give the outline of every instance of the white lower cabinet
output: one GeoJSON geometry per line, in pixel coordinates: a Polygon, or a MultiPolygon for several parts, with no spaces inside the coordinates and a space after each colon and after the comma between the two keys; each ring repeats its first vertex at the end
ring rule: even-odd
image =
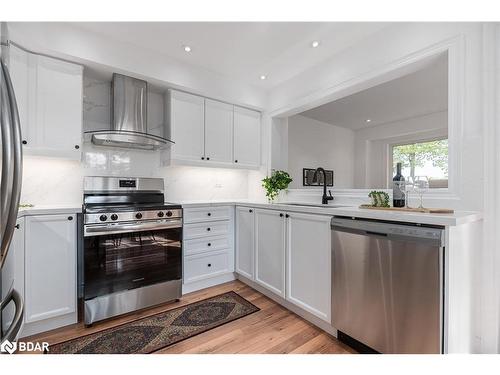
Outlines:
{"type": "Polygon", "coordinates": [[[286,270],[287,277],[286,292],[286,299],[303,309],[328,322],[331,322],[331,246],[330,217],[320,215],[296,213],[289,213],[287,220],[286,270]]]}
{"type": "Polygon", "coordinates": [[[189,283],[220,275],[230,271],[229,262],[229,255],[227,250],[221,250],[223,251],[213,252],[191,256],[185,260],[185,272],[184,283],[189,283]]]}
{"type": "Polygon", "coordinates": [[[255,281],[279,295],[285,298],[285,217],[284,213],[274,210],[257,209],[255,217],[255,281]]]}
{"type": "MultiPolygon", "coordinates": [[[[16,228],[14,232],[7,257],[1,272],[2,282],[1,281],[2,288],[1,295],[5,296],[12,286],[24,299],[24,218],[19,218],[16,222],[16,228]]],[[[15,311],[14,304],[12,303],[2,311],[2,328],[5,332],[11,324],[14,317],[15,311]]]]}
{"type": "Polygon", "coordinates": [[[184,208],[183,213],[184,218],[183,235],[183,294],[222,283],[234,279],[234,248],[233,211],[230,206],[206,206],[200,207],[184,208]]]}
{"type": "MultiPolygon", "coordinates": [[[[76,215],[39,215],[26,217],[25,228],[25,319],[26,325],[70,315],[63,323],[68,324],[76,322],[77,304],[77,248],[76,215]]],[[[39,326],[33,330],[40,331],[55,328],[59,323],[52,321],[44,329],[39,326]]],[[[31,330],[28,334],[36,333],[31,330]]]]}
{"type": "Polygon", "coordinates": [[[236,207],[236,233],[235,237],[236,247],[236,259],[235,266],[236,272],[250,279],[254,279],[254,258],[255,236],[255,216],[254,209],[247,207],[236,207]]]}
{"type": "Polygon", "coordinates": [[[303,310],[329,323],[331,322],[331,253],[330,216],[289,212],[266,209],[255,209],[250,207],[236,206],[236,272],[240,275],[255,282],[303,310]]]}

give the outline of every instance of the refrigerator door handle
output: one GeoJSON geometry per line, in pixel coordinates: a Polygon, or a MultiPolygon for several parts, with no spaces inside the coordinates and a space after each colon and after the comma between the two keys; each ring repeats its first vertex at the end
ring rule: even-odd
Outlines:
{"type": "Polygon", "coordinates": [[[0,312],[12,301],[15,305],[15,314],[10,327],[6,329],[5,334],[1,336],[2,340],[0,344],[2,344],[7,340],[11,342],[16,341],[18,335],[22,327],[23,320],[24,314],[24,306],[22,298],[20,294],[12,287],[9,292],[5,298],[0,304],[0,312]]]}
{"type": "MultiPolygon", "coordinates": [[[[11,192],[13,184],[12,180],[13,176],[12,169],[13,152],[12,131],[12,127],[10,109],[10,104],[8,96],[5,77],[3,67],[0,70],[0,99],[1,103],[0,108],[0,117],[2,152],[2,165],[0,199],[0,238],[3,239],[6,228],[10,206],[10,201],[9,196],[11,192]]],[[[5,247],[0,243],[0,270],[5,258],[5,247]]]]}
{"type": "Polygon", "coordinates": [[[13,173],[13,182],[11,194],[10,205],[8,209],[7,220],[5,224],[1,246],[3,250],[3,258],[1,259],[0,268],[5,261],[10,243],[12,238],[16,223],[20,198],[22,183],[22,155],[21,130],[18,109],[13,87],[7,67],[2,60],[1,65],[6,85],[12,123],[12,141],[14,168],[13,173]]]}

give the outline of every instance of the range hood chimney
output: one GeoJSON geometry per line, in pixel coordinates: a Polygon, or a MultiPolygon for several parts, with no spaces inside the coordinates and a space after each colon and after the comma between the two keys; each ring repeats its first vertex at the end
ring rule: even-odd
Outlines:
{"type": "Polygon", "coordinates": [[[114,73],[112,81],[112,109],[111,130],[92,131],[92,143],[97,145],[149,150],[153,150],[164,149],[174,143],[168,139],[148,133],[147,124],[147,82],[120,74],[114,73]]]}

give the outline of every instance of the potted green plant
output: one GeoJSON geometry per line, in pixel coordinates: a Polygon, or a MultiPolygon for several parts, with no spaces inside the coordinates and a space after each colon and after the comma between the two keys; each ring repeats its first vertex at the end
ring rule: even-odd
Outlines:
{"type": "Polygon", "coordinates": [[[266,196],[271,204],[275,200],[278,195],[282,190],[286,190],[291,182],[293,181],[288,172],[280,170],[274,170],[270,176],[265,177],[262,181],[262,185],[266,191],[266,196]]]}

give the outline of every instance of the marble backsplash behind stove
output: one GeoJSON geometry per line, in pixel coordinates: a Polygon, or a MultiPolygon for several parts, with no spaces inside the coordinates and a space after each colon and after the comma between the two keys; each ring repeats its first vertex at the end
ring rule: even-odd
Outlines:
{"type": "MultiPolygon", "coordinates": [[[[249,193],[248,189],[249,171],[243,170],[181,166],[166,167],[162,165],[162,154],[158,151],[146,151],[96,146],[89,142],[88,135],[82,146],[82,162],[43,157],[25,156],[24,160],[23,185],[21,202],[42,205],[81,204],[83,191],[83,177],[92,175],[105,176],[140,177],[164,177],[166,200],[171,201],[227,199],[246,199],[249,193]]],[[[107,129],[110,125],[110,82],[101,78],[85,76],[84,81],[83,131],[107,129]]],[[[151,90],[148,96],[148,125],[155,134],[164,125],[163,93],[151,90]]]]}
{"type": "Polygon", "coordinates": [[[21,203],[29,203],[37,205],[74,205],[78,206],[82,203],[83,185],[83,176],[88,175],[108,175],[130,177],[164,177],[166,201],[201,200],[234,199],[246,199],[248,195],[248,171],[217,168],[192,167],[188,166],[162,167],[155,160],[154,153],[141,155],[134,152],[109,150],[88,152],[84,150],[82,154],[84,160],[80,162],[41,157],[25,156],[24,161],[21,203]]]}

